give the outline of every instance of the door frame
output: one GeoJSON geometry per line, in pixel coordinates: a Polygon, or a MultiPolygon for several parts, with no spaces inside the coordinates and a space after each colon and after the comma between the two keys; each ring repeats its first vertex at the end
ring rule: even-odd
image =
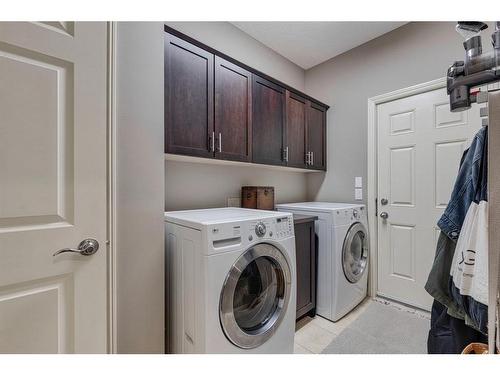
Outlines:
{"type": "Polygon", "coordinates": [[[116,74],[117,52],[117,21],[114,22],[107,22],[107,40],[108,44],[107,53],[107,92],[106,96],[107,106],[107,192],[108,199],[107,204],[107,230],[108,234],[107,245],[108,250],[107,265],[107,273],[108,304],[107,313],[108,321],[107,350],[108,354],[117,354],[117,278],[116,249],[115,245],[117,237],[116,223],[117,213],[116,209],[117,205],[116,201],[117,193],[117,179],[116,175],[117,165],[116,146],[117,148],[116,131],[116,74]]]}
{"type": "Polygon", "coordinates": [[[446,77],[437,79],[372,97],[368,99],[367,154],[367,177],[368,181],[367,186],[367,208],[369,232],[370,238],[368,295],[376,298],[378,290],[378,217],[376,201],[378,197],[378,125],[377,121],[378,113],[378,105],[388,102],[439,89],[446,87],[446,77]]]}

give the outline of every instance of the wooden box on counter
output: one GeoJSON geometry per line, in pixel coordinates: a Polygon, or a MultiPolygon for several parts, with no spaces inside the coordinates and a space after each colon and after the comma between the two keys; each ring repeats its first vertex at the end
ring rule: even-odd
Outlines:
{"type": "Polygon", "coordinates": [[[241,194],[241,206],[244,208],[258,209],[269,210],[274,210],[274,187],[254,186],[243,186],[241,194]]]}

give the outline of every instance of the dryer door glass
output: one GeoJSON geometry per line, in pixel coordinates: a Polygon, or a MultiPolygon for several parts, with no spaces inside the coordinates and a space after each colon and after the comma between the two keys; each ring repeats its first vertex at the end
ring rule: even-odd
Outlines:
{"type": "Polygon", "coordinates": [[[281,322],[287,310],[291,289],[291,277],[290,268],[286,259],[278,248],[269,244],[258,244],[250,249],[240,256],[231,269],[227,276],[221,293],[220,308],[220,318],[222,327],[228,339],[234,344],[242,348],[254,348],[259,346],[270,338],[281,322]]]}
{"type": "Polygon", "coordinates": [[[356,283],[361,279],[367,268],[368,262],[368,236],[365,227],[360,223],[354,223],[349,229],[343,244],[342,257],[342,262],[344,274],[348,281],[352,283],[356,283]]]}

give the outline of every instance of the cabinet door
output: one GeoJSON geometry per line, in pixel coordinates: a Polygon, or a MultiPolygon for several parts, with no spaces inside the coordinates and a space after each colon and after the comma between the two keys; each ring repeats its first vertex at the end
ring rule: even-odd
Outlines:
{"type": "Polygon", "coordinates": [[[252,113],[251,109],[252,103],[252,86],[251,73],[217,56],[215,58],[215,134],[216,140],[215,145],[217,158],[228,160],[243,161],[251,161],[252,113]]]}
{"type": "Polygon", "coordinates": [[[277,165],[284,165],[283,155],[283,151],[285,135],[285,89],[277,85],[258,76],[253,75],[253,85],[252,96],[253,94],[252,138],[253,162],[257,163],[277,165]]]}
{"type": "Polygon", "coordinates": [[[310,152],[310,158],[309,169],[326,170],[326,109],[320,105],[310,102],[307,114],[307,136],[308,152],[310,152]]]}
{"type": "Polygon", "coordinates": [[[286,130],[287,140],[285,146],[287,158],[287,165],[292,167],[307,168],[305,156],[306,152],[306,116],[308,104],[306,99],[293,93],[286,91],[286,130]]]}
{"type": "Polygon", "coordinates": [[[295,224],[296,254],[297,286],[296,318],[298,319],[312,310],[316,308],[316,258],[315,239],[314,222],[295,224]]]}
{"type": "Polygon", "coordinates": [[[213,157],[212,138],[214,127],[214,104],[213,99],[214,55],[174,36],[166,33],[165,38],[164,72],[165,76],[165,149],[166,153],[173,153],[204,157],[213,157]]]}

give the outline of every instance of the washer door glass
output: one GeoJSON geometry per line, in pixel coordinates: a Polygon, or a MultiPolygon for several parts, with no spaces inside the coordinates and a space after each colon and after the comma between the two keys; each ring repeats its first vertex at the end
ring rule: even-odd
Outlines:
{"type": "Polygon", "coordinates": [[[259,244],[245,252],[234,264],[228,274],[221,293],[220,308],[220,318],[222,327],[229,340],[241,348],[255,348],[269,339],[278,327],[284,317],[290,296],[291,280],[290,269],[287,261],[279,249],[269,244],[259,244]]]}
{"type": "Polygon", "coordinates": [[[354,283],[359,281],[367,268],[368,262],[368,236],[365,227],[360,223],[355,223],[349,228],[344,242],[342,254],[342,263],[345,276],[349,282],[354,283]]]}
{"type": "Polygon", "coordinates": [[[235,319],[239,327],[247,333],[251,333],[260,329],[273,317],[276,312],[280,300],[284,295],[284,276],[282,271],[279,267],[272,259],[265,257],[259,257],[248,264],[239,278],[234,294],[233,305],[235,319]]]}

